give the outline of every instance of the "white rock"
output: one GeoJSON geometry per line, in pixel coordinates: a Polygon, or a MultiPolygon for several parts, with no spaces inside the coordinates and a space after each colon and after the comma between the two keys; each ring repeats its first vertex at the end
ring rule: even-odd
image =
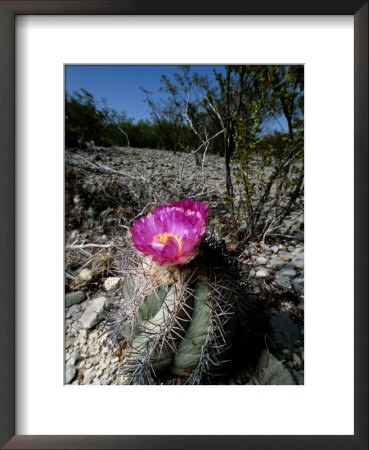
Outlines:
{"type": "Polygon", "coordinates": [[[106,333],[104,334],[98,338],[98,342],[101,347],[104,343],[105,345],[105,343],[107,339],[107,335],[106,333]]]}
{"type": "Polygon", "coordinates": [[[83,338],[79,337],[78,339],[78,343],[81,349],[82,349],[82,353],[86,353],[83,350],[84,345],[85,347],[86,342],[86,338],[83,338]]]}
{"type": "Polygon", "coordinates": [[[295,266],[295,267],[299,269],[303,269],[304,267],[304,259],[303,255],[299,254],[301,255],[296,256],[291,262],[291,264],[295,266]]]}
{"type": "Polygon", "coordinates": [[[77,195],[73,198],[73,202],[74,202],[76,206],[80,206],[84,203],[83,202],[79,195],[77,195]]]}
{"type": "Polygon", "coordinates": [[[109,379],[109,375],[107,374],[105,375],[101,378],[100,379],[101,384],[108,385],[109,385],[111,381],[109,379]]]}
{"type": "Polygon", "coordinates": [[[304,252],[304,247],[297,247],[294,251],[295,254],[298,254],[304,252]]]}
{"type": "Polygon", "coordinates": [[[255,245],[254,244],[250,244],[249,248],[248,249],[249,254],[253,255],[253,254],[257,253],[257,249],[255,245]]]}
{"type": "Polygon", "coordinates": [[[92,327],[102,320],[102,313],[107,306],[109,305],[110,301],[105,297],[100,297],[93,300],[89,307],[86,308],[79,320],[80,323],[83,328],[88,329],[92,328],[92,327]]]}
{"type": "Polygon", "coordinates": [[[279,274],[281,277],[294,278],[296,276],[296,272],[295,270],[286,268],[287,269],[282,269],[279,273],[279,274]]]}
{"type": "Polygon", "coordinates": [[[298,277],[299,278],[294,278],[292,281],[292,287],[296,294],[300,295],[303,293],[304,287],[304,278],[298,277]]]}
{"type": "Polygon", "coordinates": [[[281,276],[280,273],[277,273],[275,279],[275,283],[281,288],[286,290],[290,290],[291,288],[291,282],[290,278],[284,277],[286,276],[281,276]]]}
{"type": "Polygon", "coordinates": [[[119,287],[121,279],[118,277],[110,277],[106,279],[104,283],[104,287],[106,291],[110,291],[115,289],[118,287],[119,287]]]}
{"type": "Polygon", "coordinates": [[[261,265],[266,265],[268,261],[267,258],[263,257],[264,256],[260,256],[256,258],[256,262],[261,265]]]}
{"type": "Polygon", "coordinates": [[[270,266],[272,270],[277,271],[283,268],[286,264],[286,262],[279,259],[275,257],[270,259],[270,266]]]}
{"type": "Polygon", "coordinates": [[[74,378],[76,374],[76,367],[73,365],[67,365],[66,368],[66,375],[65,380],[66,384],[72,383],[71,382],[74,378]]]}
{"type": "Polygon", "coordinates": [[[88,360],[86,360],[84,366],[85,364],[86,369],[88,369],[92,367],[92,363],[90,359],[88,360]]]}
{"type": "Polygon", "coordinates": [[[89,341],[96,340],[98,336],[98,331],[94,331],[93,333],[92,331],[89,335],[89,341]]]}
{"type": "Polygon", "coordinates": [[[83,384],[91,384],[93,380],[95,377],[95,373],[93,368],[92,368],[85,371],[83,380],[83,384]]]}
{"type": "Polygon", "coordinates": [[[75,339],[74,337],[66,337],[65,342],[65,346],[66,350],[68,348],[74,343],[75,339]]]}
{"type": "Polygon", "coordinates": [[[80,356],[80,353],[78,349],[75,349],[71,354],[71,358],[75,358],[73,359],[78,360],[80,356]]]}
{"type": "Polygon", "coordinates": [[[259,269],[256,273],[255,277],[259,279],[267,277],[269,274],[268,270],[264,269],[259,269]]]}
{"type": "Polygon", "coordinates": [[[74,356],[71,356],[67,362],[67,366],[74,366],[76,361],[74,356]]]}

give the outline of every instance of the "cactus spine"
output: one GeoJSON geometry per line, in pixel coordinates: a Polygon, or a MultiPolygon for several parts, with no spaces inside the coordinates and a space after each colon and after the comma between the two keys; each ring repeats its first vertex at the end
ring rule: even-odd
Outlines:
{"type": "Polygon", "coordinates": [[[129,353],[123,365],[123,373],[131,384],[155,384],[157,374],[168,369],[175,375],[185,378],[188,384],[199,384],[205,380],[210,380],[223,364],[226,352],[229,347],[234,327],[235,311],[235,295],[232,281],[224,266],[216,267],[200,259],[189,265],[166,268],[145,260],[136,255],[124,267],[123,273],[124,281],[121,298],[107,318],[107,327],[111,338],[117,340],[124,338],[128,345],[129,353]]]}

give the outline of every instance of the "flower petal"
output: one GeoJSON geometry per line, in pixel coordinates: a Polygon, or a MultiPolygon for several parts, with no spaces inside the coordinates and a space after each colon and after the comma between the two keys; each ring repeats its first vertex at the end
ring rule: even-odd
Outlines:
{"type": "Polygon", "coordinates": [[[206,231],[208,212],[208,207],[206,203],[194,201],[190,199],[185,199],[169,204],[165,204],[160,206],[152,213],[134,222],[131,231],[133,243],[134,247],[160,264],[182,264],[187,262],[197,254],[199,244],[206,231]]]}

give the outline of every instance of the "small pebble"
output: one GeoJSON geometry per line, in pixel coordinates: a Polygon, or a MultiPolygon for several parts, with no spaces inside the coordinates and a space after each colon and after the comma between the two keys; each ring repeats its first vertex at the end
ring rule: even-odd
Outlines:
{"type": "Polygon", "coordinates": [[[67,365],[66,368],[66,373],[65,380],[66,384],[72,383],[71,382],[74,378],[76,374],[76,367],[73,365],[67,365]]]}
{"type": "Polygon", "coordinates": [[[261,265],[266,265],[268,261],[267,258],[263,257],[264,256],[260,256],[256,258],[256,263],[257,263],[261,265]]]}
{"type": "Polygon", "coordinates": [[[269,274],[268,270],[266,269],[261,269],[257,271],[255,276],[256,276],[257,279],[259,279],[267,277],[269,274]]]}
{"type": "Polygon", "coordinates": [[[119,277],[110,277],[106,279],[104,283],[104,287],[106,291],[111,291],[119,287],[121,280],[119,277]]]}

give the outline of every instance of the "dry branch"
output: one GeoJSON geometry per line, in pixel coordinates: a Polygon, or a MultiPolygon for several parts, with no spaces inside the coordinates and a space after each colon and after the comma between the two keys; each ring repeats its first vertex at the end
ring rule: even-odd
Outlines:
{"type": "Polygon", "coordinates": [[[153,181],[143,176],[135,176],[123,171],[114,169],[110,167],[102,165],[98,163],[94,163],[80,155],[76,155],[81,159],[89,165],[86,166],[79,166],[76,164],[70,163],[66,163],[72,166],[75,166],[80,168],[89,170],[94,169],[101,172],[110,173],[121,176],[126,177],[132,180],[145,185],[150,185],[161,191],[164,191],[174,198],[179,199],[178,195],[173,192],[164,186],[160,185],[153,181]]]}
{"type": "Polygon", "coordinates": [[[89,244],[80,244],[72,245],[74,244],[68,245],[66,245],[66,249],[71,249],[71,250],[75,249],[92,248],[120,248],[125,246],[122,244],[95,244],[91,243],[89,244]]]}

